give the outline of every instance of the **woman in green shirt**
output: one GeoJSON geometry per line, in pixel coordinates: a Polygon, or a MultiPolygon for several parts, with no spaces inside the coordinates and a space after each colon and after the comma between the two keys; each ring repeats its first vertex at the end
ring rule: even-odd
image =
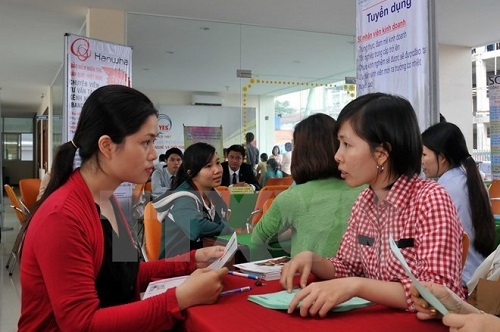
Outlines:
{"type": "Polygon", "coordinates": [[[349,220],[351,209],[358,195],[365,187],[350,188],[341,178],[334,157],[338,145],[338,141],[334,134],[335,120],[326,114],[319,113],[310,116],[296,125],[293,136],[295,149],[292,158],[291,172],[296,184],[276,197],[266,213],[253,229],[252,238],[253,243],[260,244],[291,239],[291,256],[308,249],[324,257],[330,257],[336,253],[349,220]]]}

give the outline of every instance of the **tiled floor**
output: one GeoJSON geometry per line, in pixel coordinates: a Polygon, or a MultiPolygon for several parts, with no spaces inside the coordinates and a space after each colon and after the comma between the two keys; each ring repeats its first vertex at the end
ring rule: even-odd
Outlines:
{"type": "Polygon", "coordinates": [[[17,331],[17,324],[20,314],[21,301],[20,298],[21,290],[19,278],[19,270],[17,264],[12,277],[9,277],[8,271],[5,267],[20,226],[14,211],[10,206],[9,198],[5,194],[3,207],[4,211],[3,217],[4,219],[4,227],[13,227],[15,230],[6,231],[2,232],[0,247],[0,266],[1,270],[0,275],[0,332],[8,332],[17,331]]]}

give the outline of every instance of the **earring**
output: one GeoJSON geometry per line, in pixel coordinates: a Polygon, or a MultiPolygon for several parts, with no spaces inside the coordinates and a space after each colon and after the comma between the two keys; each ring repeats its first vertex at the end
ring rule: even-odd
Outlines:
{"type": "Polygon", "coordinates": [[[379,174],[383,173],[384,169],[384,166],[382,165],[377,165],[377,170],[379,174]]]}

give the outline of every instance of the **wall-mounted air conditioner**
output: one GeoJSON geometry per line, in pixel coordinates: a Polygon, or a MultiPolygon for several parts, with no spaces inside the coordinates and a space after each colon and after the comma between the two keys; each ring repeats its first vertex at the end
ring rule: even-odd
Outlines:
{"type": "Polygon", "coordinates": [[[215,95],[192,95],[192,105],[214,106],[222,106],[223,102],[223,97],[215,95]]]}

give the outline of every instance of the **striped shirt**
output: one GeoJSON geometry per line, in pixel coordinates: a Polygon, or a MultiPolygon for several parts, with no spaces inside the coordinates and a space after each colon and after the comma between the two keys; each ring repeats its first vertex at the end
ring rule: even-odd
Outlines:
{"type": "Polygon", "coordinates": [[[444,188],[435,182],[424,180],[416,176],[409,178],[402,175],[394,184],[384,201],[378,204],[376,197],[371,189],[364,190],[359,196],[353,208],[348,228],[343,238],[337,256],[329,258],[336,270],[336,277],[358,276],[387,281],[397,281],[401,283],[406,294],[407,306],[410,311],[414,310],[409,291],[411,281],[389,247],[389,239],[390,235],[396,241],[412,272],[419,281],[430,281],[448,286],[455,293],[464,298],[464,290],[462,286],[461,239],[463,231],[456,208],[444,188]]]}

